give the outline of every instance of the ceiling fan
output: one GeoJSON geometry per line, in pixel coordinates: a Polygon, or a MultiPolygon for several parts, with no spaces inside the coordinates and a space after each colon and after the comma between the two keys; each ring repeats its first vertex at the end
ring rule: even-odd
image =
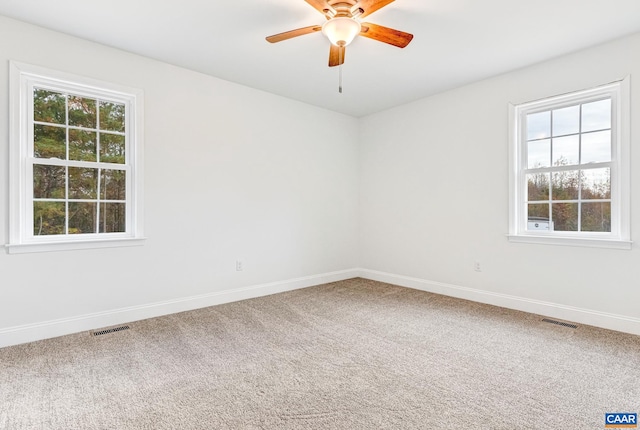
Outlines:
{"type": "Polygon", "coordinates": [[[329,57],[329,67],[337,66],[344,63],[346,46],[358,35],[392,45],[403,49],[411,42],[413,35],[405,32],[366,22],[360,23],[361,19],[393,2],[395,0],[304,0],[325,16],[327,20],[324,24],[305,27],[265,37],[268,42],[275,43],[290,39],[295,37],[318,32],[325,34],[331,42],[329,57]]]}

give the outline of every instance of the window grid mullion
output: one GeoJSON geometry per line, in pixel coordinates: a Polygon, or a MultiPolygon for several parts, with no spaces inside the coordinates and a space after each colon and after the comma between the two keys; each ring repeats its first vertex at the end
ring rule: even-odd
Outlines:
{"type": "MultiPolygon", "coordinates": [[[[589,134],[598,133],[604,131],[610,130],[612,128],[601,128],[603,129],[598,129],[590,130],[586,132],[581,132],[564,134],[555,136],[553,137],[565,137],[576,136],[580,134],[589,134]]],[[[550,139],[550,137],[540,137],[542,138],[536,138],[526,140],[529,142],[537,142],[545,140],[550,139]]],[[[45,125],[47,125],[46,122],[45,125]]]]}
{"type": "Polygon", "coordinates": [[[521,193],[525,202],[519,206],[524,209],[523,215],[520,221],[520,229],[526,230],[528,216],[529,206],[526,202],[528,199],[528,184],[526,178],[526,168],[528,165],[528,146],[527,135],[528,119],[526,114],[522,113],[519,121],[521,125],[524,124],[519,133],[519,139],[523,142],[525,142],[524,148],[520,145],[522,152],[519,162],[519,180],[521,184],[521,193]]]}
{"type": "Polygon", "coordinates": [[[578,171],[578,227],[578,231],[582,231],[582,176],[583,178],[582,171],[582,139],[583,135],[582,133],[583,129],[582,124],[582,116],[583,102],[579,106],[579,117],[578,122],[579,126],[578,143],[578,166],[580,167],[578,171]]]}
{"type": "Polygon", "coordinates": [[[609,161],[605,162],[591,163],[584,165],[572,165],[543,168],[524,169],[528,175],[529,174],[557,172],[578,170],[590,170],[604,168],[612,168],[613,163],[609,161]]]}
{"type": "Polygon", "coordinates": [[[66,163],[69,159],[69,95],[65,93],[65,152],[66,156],[65,165],[65,221],[64,234],[67,235],[69,234],[69,204],[68,200],[69,194],[69,184],[70,180],[69,173],[69,167],[66,163]]]}
{"type": "Polygon", "coordinates": [[[77,130],[81,131],[101,133],[115,135],[120,136],[124,136],[127,134],[124,132],[113,131],[107,130],[100,130],[96,128],[92,128],[77,126],[75,126],[64,124],[51,123],[42,121],[32,121],[32,125],[41,125],[50,127],[67,128],[70,130],[77,130]]]}
{"type": "MultiPolygon", "coordinates": [[[[549,226],[554,225],[553,210],[553,175],[555,170],[549,170],[549,181],[548,212],[549,226]]],[[[550,169],[553,169],[554,150],[555,146],[554,142],[555,140],[553,130],[554,132],[553,110],[550,110],[550,125],[551,129],[550,144],[550,158],[549,163],[550,169]]]]}
{"type": "Polygon", "coordinates": [[[124,164],[104,163],[88,161],[79,161],[73,160],[67,161],[63,160],[40,158],[30,157],[30,161],[34,164],[42,165],[59,166],[61,167],[66,166],[80,168],[92,168],[96,169],[99,168],[113,170],[128,171],[130,167],[124,164]]]}
{"type": "Polygon", "coordinates": [[[99,225],[101,212],[101,195],[102,185],[101,186],[102,179],[102,168],[98,169],[97,192],[97,200],[96,223],[96,233],[100,233],[100,229],[99,225]]]}
{"type": "MultiPolygon", "coordinates": [[[[100,225],[101,205],[100,200],[101,184],[102,172],[103,168],[99,166],[98,170],[96,204],[97,205],[96,212],[95,234],[100,233],[100,225]]],[[[100,101],[96,99],[96,159],[99,163],[101,160],[101,146],[100,142],[101,138],[101,132],[100,109],[100,101]]]]}

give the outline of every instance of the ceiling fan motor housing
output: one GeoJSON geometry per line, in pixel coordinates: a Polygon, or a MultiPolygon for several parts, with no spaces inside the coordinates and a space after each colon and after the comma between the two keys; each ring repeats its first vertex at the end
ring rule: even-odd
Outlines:
{"type": "Polygon", "coordinates": [[[334,1],[328,1],[327,3],[330,7],[329,9],[325,9],[324,11],[328,18],[341,17],[355,18],[358,15],[362,14],[364,10],[358,7],[356,7],[357,1],[353,0],[336,0],[334,1]]]}

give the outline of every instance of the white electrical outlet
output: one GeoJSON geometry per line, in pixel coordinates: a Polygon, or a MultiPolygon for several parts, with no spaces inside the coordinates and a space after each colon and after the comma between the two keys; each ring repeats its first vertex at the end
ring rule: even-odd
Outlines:
{"type": "Polygon", "coordinates": [[[477,272],[481,272],[482,270],[481,271],[481,266],[479,261],[475,261],[474,264],[474,270],[477,272]]]}
{"type": "Polygon", "coordinates": [[[244,265],[242,260],[236,260],[236,271],[243,271],[244,269],[244,265]]]}

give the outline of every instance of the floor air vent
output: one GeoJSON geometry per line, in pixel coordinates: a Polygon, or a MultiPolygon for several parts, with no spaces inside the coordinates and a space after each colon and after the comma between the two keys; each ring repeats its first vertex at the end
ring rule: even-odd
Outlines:
{"type": "Polygon", "coordinates": [[[544,318],[546,319],[542,319],[543,322],[549,323],[566,327],[576,329],[578,326],[575,324],[568,323],[550,319],[544,318]]]}
{"type": "Polygon", "coordinates": [[[107,334],[121,331],[130,329],[131,328],[127,325],[123,326],[121,326],[108,329],[100,330],[91,332],[93,336],[98,336],[107,334]]]}

